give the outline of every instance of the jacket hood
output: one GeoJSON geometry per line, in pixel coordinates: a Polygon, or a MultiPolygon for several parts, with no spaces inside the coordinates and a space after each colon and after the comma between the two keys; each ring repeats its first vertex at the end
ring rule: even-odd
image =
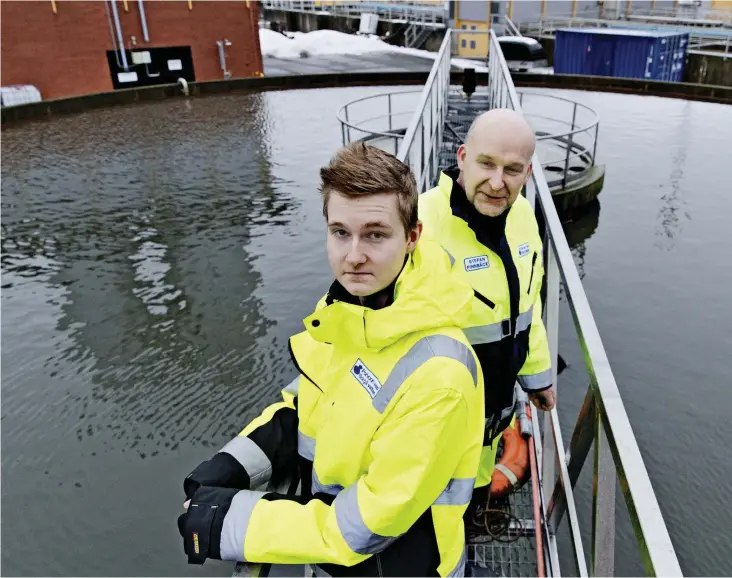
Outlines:
{"type": "Polygon", "coordinates": [[[364,306],[338,301],[327,304],[327,299],[323,298],[314,312],[304,320],[306,330],[315,340],[345,347],[379,350],[414,332],[436,330],[446,327],[463,327],[469,324],[471,309],[471,301],[474,295],[472,288],[452,265],[452,257],[436,242],[423,236],[419,241],[396,280],[393,303],[383,308],[374,310],[364,306]]]}

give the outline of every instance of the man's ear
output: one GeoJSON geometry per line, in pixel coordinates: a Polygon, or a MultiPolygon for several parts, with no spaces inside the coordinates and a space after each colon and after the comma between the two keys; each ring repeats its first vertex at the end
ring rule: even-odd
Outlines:
{"type": "Polygon", "coordinates": [[[466,149],[465,144],[461,144],[458,149],[456,155],[457,163],[460,170],[462,171],[466,155],[466,149]]]}
{"type": "Polygon", "coordinates": [[[527,184],[531,177],[533,172],[533,163],[530,163],[527,171],[526,180],[525,184],[527,184]]]}
{"type": "Polygon", "coordinates": [[[421,221],[418,221],[417,226],[413,229],[409,231],[408,235],[408,239],[407,252],[413,252],[419,239],[421,236],[423,228],[423,225],[421,221]]]}

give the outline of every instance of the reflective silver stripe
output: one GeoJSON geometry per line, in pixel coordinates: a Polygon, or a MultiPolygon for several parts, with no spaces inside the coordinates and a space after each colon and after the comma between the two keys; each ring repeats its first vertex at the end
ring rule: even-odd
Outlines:
{"type": "Polygon", "coordinates": [[[450,260],[451,268],[453,265],[454,267],[455,259],[451,253],[446,249],[443,246],[443,249],[447,254],[450,260]]]}
{"type": "Polygon", "coordinates": [[[403,383],[408,379],[410,375],[431,358],[436,357],[445,357],[453,359],[465,365],[471,374],[475,385],[477,385],[478,373],[477,364],[470,349],[465,344],[450,337],[442,335],[433,335],[421,339],[399,360],[390,373],[384,384],[373,399],[373,407],[382,414],[389,403],[403,383]]]}
{"type": "Polygon", "coordinates": [[[500,322],[492,324],[465,328],[464,333],[471,344],[482,344],[491,343],[499,341],[504,338],[503,329],[503,324],[500,322]]]}
{"type": "Polygon", "coordinates": [[[315,439],[302,433],[299,429],[298,432],[298,454],[302,457],[311,461],[314,461],[315,451],[315,439]]]}
{"type": "Polygon", "coordinates": [[[244,546],[246,534],[252,512],[256,504],[266,492],[246,491],[237,492],[223,521],[220,543],[220,550],[221,560],[246,562],[244,556],[244,546]]]}
{"type": "Polygon", "coordinates": [[[494,469],[500,472],[508,479],[511,484],[515,487],[519,480],[515,474],[508,468],[504,465],[500,463],[495,463],[494,469]]]}
{"type": "Polygon", "coordinates": [[[529,328],[532,322],[533,312],[533,304],[527,311],[522,313],[518,315],[516,322],[516,334],[529,328]]]}
{"type": "MultiPolygon", "coordinates": [[[[510,335],[504,332],[504,326],[510,319],[505,319],[503,321],[491,324],[469,327],[463,330],[466,336],[471,344],[483,344],[496,342],[510,335]]],[[[525,312],[519,314],[516,320],[516,327],[515,334],[525,330],[531,326],[533,315],[533,305],[525,312]]]]}
{"type": "Polygon", "coordinates": [[[298,395],[299,385],[299,376],[297,376],[285,387],[283,391],[290,393],[296,396],[298,395]]]}
{"type": "Polygon", "coordinates": [[[383,551],[399,537],[386,537],[374,533],[366,526],[358,506],[357,495],[357,483],[354,483],[339,493],[333,503],[335,510],[337,524],[342,535],[351,550],[359,554],[373,554],[383,551]]]}
{"type": "Polygon", "coordinates": [[[239,436],[233,439],[222,448],[219,453],[224,452],[235,458],[242,466],[246,471],[250,479],[250,488],[255,488],[269,481],[272,471],[272,465],[268,457],[256,443],[246,436],[239,436]]]}
{"type": "Polygon", "coordinates": [[[447,486],[434,502],[434,505],[465,505],[469,503],[472,495],[475,482],[475,478],[465,478],[455,479],[449,481],[447,486]]]}
{"type": "Polygon", "coordinates": [[[456,566],[447,576],[450,577],[457,577],[461,578],[465,576],[466,558],[466,553],[464,548],[463,552],[456,566]]]}
{"type": "Polygon", "coordinates": [[[320,492],[322,493],[326,493],[330,495],[336,496],[343,490],[343,486],[339,484],[322,484],[320,481],[314,468],[313,467],[312,474],[311,490],[313,494],[320,492]]]}
{"type": "Polygon", "coordinates": [[[549,369],[536,374],[522,375],[518,375],[518,380],[522,388],[529,391],[545,389],[552,385],[552,371],[549,369]]]}

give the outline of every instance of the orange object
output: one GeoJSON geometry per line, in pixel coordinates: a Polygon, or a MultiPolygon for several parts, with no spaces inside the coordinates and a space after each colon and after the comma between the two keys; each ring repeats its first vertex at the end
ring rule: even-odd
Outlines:
{"type": "Polygon", "coordinates": [[[528,442],[520,435],[518,419],[514,421],[502,434],[504,446],[502,457],[496,464],[492,477],[490,488],[491,497],[503,497],[524,485],[528,479],[530,472],[529,449],[528,442]]]}

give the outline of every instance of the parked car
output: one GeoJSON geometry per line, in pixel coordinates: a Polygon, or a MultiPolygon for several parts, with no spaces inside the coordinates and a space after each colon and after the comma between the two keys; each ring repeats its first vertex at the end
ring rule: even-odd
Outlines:
{"type": "Polygon", "coordinates": [[[540,43],[536,39],[520,36],[501,36],[497,38],[502,50],[504,57],[511,72],[530,72],[537,68],[544,68],[548,66],[548,61],[546,53],[540,43]]]}

